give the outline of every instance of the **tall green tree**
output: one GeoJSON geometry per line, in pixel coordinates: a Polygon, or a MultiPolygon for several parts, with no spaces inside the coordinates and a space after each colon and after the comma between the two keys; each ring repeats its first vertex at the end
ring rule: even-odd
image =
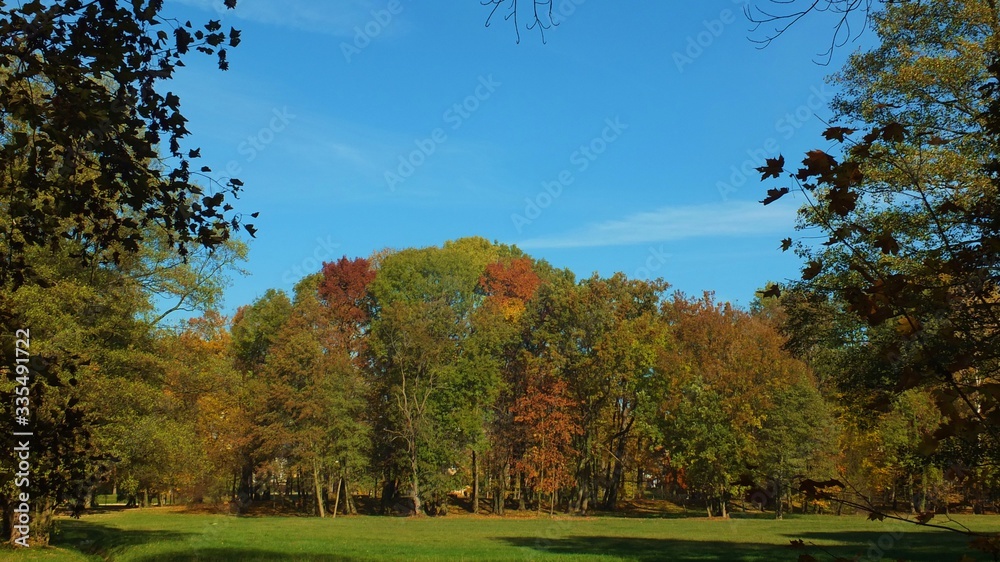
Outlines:
{"type": "Polygon", "coordinates": [[[444,247],[399,251],[383,259],[371,287],[376,312],[372,321],[371,349],[375,363],[374,380],[376,399],[392,410],[383,420],[387,434],[406,449],[405,471],[415,512],[422,513],[426,504],[430,512],[447,511],[447,492],[453,489],[454,473],[461,464],[457,454],[476,440],[469,428],[470,410],[477,407],[477,395],[491,385],[477,380],[481,376],[493,377],[495,371],[466,360],[469,350],[466,344],[473,332],[472,317],[483,297],[477,293],[478,281],[488,263],[495,261],[501,251],[482,239],[472,238],[446,243],[444,247]]]}

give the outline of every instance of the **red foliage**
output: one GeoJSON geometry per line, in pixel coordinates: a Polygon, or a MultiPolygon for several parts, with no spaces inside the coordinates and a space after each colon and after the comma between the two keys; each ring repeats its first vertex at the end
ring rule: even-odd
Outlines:
{"type": "Polygon", "coordinates": [[[519,425],[526,445],[524,456],[515,465],[539,491],[551,493],[574,483],[573,468],[577,454],[572,445],[574,436],[581,435],[583,431],[573,412],[578,403],[570,398],[566,382],[552,377],[542,377],[529,382],[525,394],[518,398],[512,410],[515,423],[519,425]]]}
{"type": "Polygon", "coordinates": [[[533,298],[541,284],[541,280],[533,270],[531,260],[527,258],[515,258],[506,263],[496,262],[488,265],[479,281],[480,288],[488,297],[488,302],[495,306],[509,318],[517,317],[524,308],[524,303],[533,298]]]}
{"type": "Polygon", "coordinates": [[[376,273],[367,259],[363,258],[357,258],[350,260],[345,256],[334,262],[324,263],[322,269],[323,278],[318,288],[319,296],[329,307],[336,320],[348,323],[361,323],[367,320],[369,315],[368,298],[368,286],[374,280],[376,273]]]}

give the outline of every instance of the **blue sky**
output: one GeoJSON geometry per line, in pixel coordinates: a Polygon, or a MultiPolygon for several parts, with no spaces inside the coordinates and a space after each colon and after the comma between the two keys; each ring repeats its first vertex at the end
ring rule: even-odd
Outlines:
{"type": "Polygon", "coordinates": [[[763,157],[782,153],[794,163],[805,150],[830,146],[819,134],[830,114],[825,105],[836,91],[823,82],[858,44],[837,50],[829,67],[814,62],[830,41],[832,20],[821,16],[806,20],[763,51],[750,41],[742,1],[612,3],[593,0],[556,0],[561,25],[546,31],[546,43],[522,21],[519,45],[512,24],[497,16],[489,29],[483,25],[489,10],[477,1],[447,2],[448,9],[405,0],[240,0],[236,11],[221,11],[222,0],[169,0],[165,12],[200,23],[212,17],[242,30],[243,43],[230,51],[231,70],[220,73],[206,56],[182,69],[168,87],[179,94],[203,163],[224,174],[228,168],[247,185],[236,207],[246,213],[261,211],[245,277],[235,278],[225,297],[227,313],[273,287],[290,290],[296,279],[343,255],[366,256],[376,249],[434,245],[471,234],[520,246],[532,255],[585,276],[621,271],[632,277],[662,277],[688,294],[714,289],[719,297],[746,305],[764,282],[796,277],[799,260],[778,250],[779,240],[792,234],[797,200],[789,198],[766,208],[758,204],[766,187],[748,172],[763,157]]]}

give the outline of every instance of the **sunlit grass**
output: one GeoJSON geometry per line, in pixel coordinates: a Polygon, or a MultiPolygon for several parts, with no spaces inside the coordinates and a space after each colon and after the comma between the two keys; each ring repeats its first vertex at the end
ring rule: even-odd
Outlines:
{"type": "MultiPolygon", "coordinates": [[[[185,513],[176,508],[149,508],[90,515],[78,520],[62,519],[52,548],[16,552],[0,551],[0,558],[18,561],[51,560],[109,560],[131,562],[204,561],[305,561],[322,562],[367,560],[563,560],[795,561],[800,553],[788,545],[797,538],[814,545],[809,552],[822,560],[834,555],[863,560],[896,559],[933,562],[957,561],[967,550],[964,536],[901,523],[871,522],[856,516],[792,516],[780,521],[735,516],[729,520],[698,518],[555,517],[521,518],[450,516],[441,518],[341,517],[321,520],[307,517],[246,517],[185,513]]],[[[959,520],[977,530],[1000,531],[999,516],[964,516],[959,520]]]]}

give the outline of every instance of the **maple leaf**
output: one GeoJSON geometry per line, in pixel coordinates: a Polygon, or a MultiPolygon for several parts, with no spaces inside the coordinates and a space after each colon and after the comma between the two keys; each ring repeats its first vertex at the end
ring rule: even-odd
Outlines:
{"type": "Polygon", "coordinates": [[[780,297],[781,293],[780,286],[776,285],[772,285],[763,291],[758,291],[758,295],[762,298],[776,298],[780,297]]]}
{"type": "Polygon", "coordinates": [[[868,514],[867,519],[870,521],[884,521],[885,518],[884,514],[873,511],[868,514]]]}
{"type": "Polygon", "coordinates": [[[935,517],[934,512],[925,512],[917,515],[916,520],[921,524],[925,524],[935,517]]]}
{"type": "Polygon", "coordinates": [[[901,142],[905,139],[906,131],[905,127],[898,123],[890,123],[882,130],[881,135],[882,139],[888,142],[892,142],[896,143],[901,142]]]}
{"type": "Polygon", "coordinates": [[[807,267],[803,270],[802,274],[802,278],[807,281],[812,279],[816,277],[823,269],[823,265],[821,261],[813,260],[808,263],[807,267]]]}
{"type": "Polygon", "coordinates": [[[785,163],[784,156],[780,155],[776,158],[765,158],[765,166],[755,168],[762,174],[761,181],[765,180],[769,177],[778,178],[784,170],[784,161],[785,163]]]}
{"type": "Polygon", "coordinates": [[[857,201],[858,197],[857,193],[848,189],[839,187],[831,190],[827,195],[828,201],[828,207],[830,211],[840,216],[846,216],[856,208],[857,201]]]}
{"type": "Polygon", "coordinates": [[[840,142],[843,142],[846,135],[853,134],[856,130],[856,129],[834,126],[835,127],[830,127],[824,131],[823,136],[828,140],[836,140],[840,142]]]}
{"type": "Polygon", "coordinates": [[[811,177],[816,177],[822,182],[829,182],[833,180],[832,174],[837,166],[837,160],[823,150],[812,150],[807,152],[803,162],[804,167],[799,169],[794,176],[801,181],[806,181],[811,177]]]}
{"type": "Polygon", "coordinates": [[[795,539],[797,540],[790,540],[790,546],[793,548],[803,548],[806,546],[805,545],[804,541],[800,539],[795,539]]]}
{"type": "Polygon", "coordinates": [[[767,196],[764,200],[760,201],[765,206],[770,204],[776,201],[786,194],[788,194],[790,191],[788,187],[783,187],[776,189],[769,189],[767,192],[767,196]]]}
{"type": "Polygon", "coordinates": [[[893,236],[890,233],[886,232],[880,235],[874,242],[874,246],[880,249],[883,254],[896,255],[900,254],[900,246],[893,236]]]}
{"type": "Polygon", "coordinates": [[[786,238],[781,241],[781,249],[782,251],[786,251],[790,249],[793,243],[792,239],[789,237],[790,238],[786,238]]]}

